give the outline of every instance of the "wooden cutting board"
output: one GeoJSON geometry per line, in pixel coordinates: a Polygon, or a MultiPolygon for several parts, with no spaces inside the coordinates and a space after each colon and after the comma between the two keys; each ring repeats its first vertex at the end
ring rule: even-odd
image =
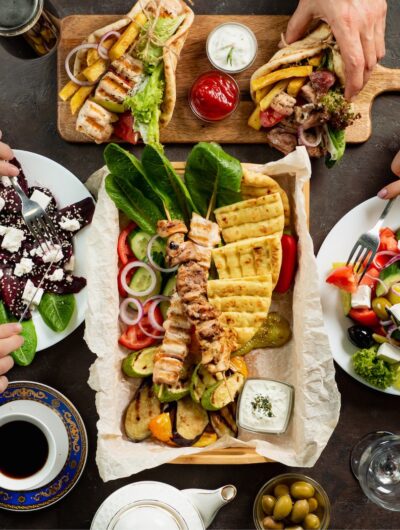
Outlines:
{"type": "MultiPolygon", "coordinates": [[[[181,55],[177,70],[177,100],[173,118],[168,126],[161,133],[161,143],[195,143],[199,141],[215,141],[220,143],[251,144],[265,143],[265,134],[248,127],[247,120],[254,107],[249,94],[249,81],[252,73],[275,53],[281,34],[286,28],[288,17],[267,15],[197,15],[181,55]],[[188,92],[194,80],[199,74],[211,69],[205,50],[206,39],[211,30],[217,25],[229,21],[238,21],[248,26],[255,32],[259,45],[259,50],[255,63],[246,71],[235,76],[241,91],[241,101],[237,110],[232,116],[221,122],[213,124],[204,123],[196,118],[189,107],[187,100],[188,92]]],[[[378,65],[369,82],[355,102],[355,111],[361,113],[362,118],[356,121],[354,125],[347,130],[347,141],[354,143],[366,142],[372,133],[371,116],[371,109],[374,98],[383,92],[400,90],[400,69],[389,69],[378,65]]],[[[93,31],[121,17],[114,15],[72,15],[61,20],[61,33],[58,51],[58,85],[60,89],[68,80],[64,67],[65,57],[72,48],[77,45],[93,31]]],[[[63,139],[73,142],[91,142],[88,138],[75,130],[76,118],[70,114],[69,103],[58,100],[58,130],[63,139]]]]}

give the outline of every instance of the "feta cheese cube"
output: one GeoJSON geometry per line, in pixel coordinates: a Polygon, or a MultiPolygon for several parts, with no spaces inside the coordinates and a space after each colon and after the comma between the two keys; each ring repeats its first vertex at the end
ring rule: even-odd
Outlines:
{"type": "Polygon", "coordinates": [[[2,211],[5,205],[5,201],[2,196],[1,198],[0,196],[0,211],[2,211]]]}
{"type": "Polygon", "coordinates": [[[397,322],[400,322],[400,303],[398,304],[396,304],[389,307],[388,310],[389,312],[397,322]]]}
{"type": "Polygon", "coordinates": [[[397,347],[389,343],[383,343],[379,348],[377,353],[377,357],[382,359],[386,362],[390,364],[400,363],[400,348],[397,347]]]}
{"type": "Polygon", "coordinates": [[[48,279],[51,281],[60,281],[62,280],[64,276],[64,272],[63,269],[59,268],[58,267],[52,274],[48,276],[48,279]]]}
{"type": "Polygon", "coordinates": [[[20,262],[15,265],[14,272],[15,276],[21,277],[22,276],[31,272],[33,268],[34,264],[31,258],[24,258],[21,258],[20,262]]]}
{"type": "Polygon", "coordinates": [[[34,201],[37,202],[45,211],[51,200],[51,197],[50,197],[44,193],[38,190],[34,190],[30,198],[34,201]]]}
{"type": "Polygon", "coordinates": [[[25,286],[24,291],[22,296],[22,300],[27,304],[30,303],[31,305],[30,307],[34,306],[38,306],[45,291],[41,288],[37,289],[37,288],[33,283],[31,280],[28,280],[25,286]],[[32,299],[33,295],[34,297],[32,301],[32,299]]]}
{"type": "Polygon", "coordinates": [[[24,231],[13,227],[8,227],[2,242],[1,247],[7,250],[12,253],[16,252],[20,249],[22,241],[25,239],[24,231]]]}
{"type": "Polygon", "coordinates": [[[0,236],[4,236],[8,230],[8,227],[6,226],[0,225],[0,236]]]}
{"type": "Polygon", "coordinates": [[[60,227],[64,230],[73,232],[79,230],[80,228],[80,224],[78,220],[76,218],[70,219],[64,216],[63,216],[59,222],[60,227]]]}
{"type": "Polygon", "coordinates": [[[1,179],[1,181],[4,187],[10,187],[12,184],[11,179],[7,176],[2,176],[1,179]]]}
{"type": "Polygon", "coordinates": [[[371,287],[367,285],[360,285],[357,289],[357,291],[351,295],[351,308],[371,308],[371,287]]]}

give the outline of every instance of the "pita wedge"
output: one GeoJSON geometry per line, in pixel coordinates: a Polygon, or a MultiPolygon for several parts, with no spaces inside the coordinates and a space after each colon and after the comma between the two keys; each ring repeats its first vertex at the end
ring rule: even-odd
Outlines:
{"type": "Polygon", "coordinates": [[[183,0],[138,0],[128,14],[115,22],[95,31],[86,38],[82,47],[78,49],[74,59],[72,80],[60,91],[59,97],[64,101],[70,100],[71,113],[77,116],[76,129],[98,143],[110,141],[115,136],[130,143],[136,143],[140,138],[146,143],[159,144],[159,128],[167,126],[172,117],[176,101],[176,71],[178,60],[194,18],[194,13],[183,0]],[[83,86],[73,81],[78,80],[83,86]]]}
{"type": "Polygon", "coordinates": [[[311,157],[326,157],[329,168],[343,156],[345,148],[344,130],[359,116],[354,115],[351,105],[344,99],[344,86],[345,80],[343,62],[330,27],[322,22],[318,27],[303,39],[282,48],[265,64],[252,75],[250,84],[251,96],[256,106],[248,121],[249,125],[257,130],[266,129],[266,143],[286,154],[294,150],[297,145],[305,145],[311,157]]]}

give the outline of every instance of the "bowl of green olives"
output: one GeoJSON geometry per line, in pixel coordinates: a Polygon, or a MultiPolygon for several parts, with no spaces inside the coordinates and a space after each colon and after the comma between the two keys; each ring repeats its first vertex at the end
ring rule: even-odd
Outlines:
{"type": "Polygon", "coordinates": [[[260,490],[254,502],[253,513],[254,524],[257,530],[327,530],[330,519],[330,501],[324,489],[313,479],[304,475],[295,473],[289,473],[280,475],[268,481],[260,490]]]}

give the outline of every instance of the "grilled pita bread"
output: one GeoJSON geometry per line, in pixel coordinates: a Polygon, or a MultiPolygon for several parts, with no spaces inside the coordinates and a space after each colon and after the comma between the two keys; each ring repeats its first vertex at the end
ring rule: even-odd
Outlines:
{"type": "MultiPolygon", "coordinates": [[[[303,39],[295,42],[277,51],[271,59],[264,65],[254,72],[251,78],[251,85],[254,80],[281,68],[282,66],[294,64],[302,60],[313,57],[333,44],[333,34],[331,29],[326,23],[322,23],[313,31],[303,39]]],[[[251,90],[251,96],[255,102],[255,91],[251,90]]]]}
{"type": "MultiPolygon", "coordinates": [[[[176,101],[176,78],[175,74],[178,60],[194,18],[194,13],[183,0],[160,0],[166,5],[171,5],[171,8],[180,8],[180,13],[186,16],[177,31],[167,42],[163,49],[164,71],[165,83],[164,100],[161,108],[160,123],[160,127],[166,127],[170,121],[172,117],[176,101]]],[[[93,43],[98,42],[100,38],[110,31],[118,31],[122,33],[125,28],[130,24],[139,13],[145,11],[147,6],[153,5],[155,0],[138,0],[126,16],[117,21],[99,29],[90,34],[84,42],[93,43]]],[[[76,54],[74,65],[74,75],[77,76],[86,67],[86,50],[82,50],[76,54]]]]}

